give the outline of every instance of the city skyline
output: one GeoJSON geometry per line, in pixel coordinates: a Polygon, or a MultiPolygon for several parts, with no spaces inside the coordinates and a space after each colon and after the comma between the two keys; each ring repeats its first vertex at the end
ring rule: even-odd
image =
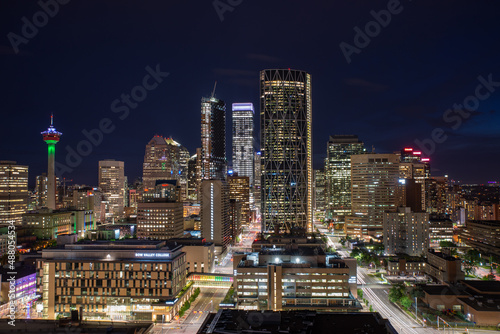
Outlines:
{"type": "MultiPolygon", "coordinates": [[[[366,4],[294,3],[282,9],[278,3],[267,4],[266,11],[257,3],[243,3],[220,16],[209,1],[193,11],[188,4],[123,4],[116,1],[106,5],[69,3],[60,7],[58,13],[32,37],[14,49],[8,34],[22,35],[23,16],[29,20],[41,9],[37,3],[25,4],[10,2],[2,13],[0,28],[4,35],[0,48],[3,78],[1,85],[4,95],[1,104],[5,117],[3,134],[10,138],[22,132],[14,144],[3,141],[0,147],[4,159],[30,166],[30,188],[34,187],[35,177],[46,171],[46,152],[37,136],[52,112],[55,116],[55,126],[65,134],[57,148],[56,162],[65,163],[67,145],[76,150],[78,143],[87,138],[81,131],[99,128],[101,119],[110,119],[102,138],[95,136],[96,145],[64,176],[85,184],[95,184],[98,161],[108,159],[124,160],[129,182],[141,175],[144,144],[155,134],[173,138],[194,154],[198,144],[199,122],[192,121],[199,115],[199,99],[210,94],[214,81],[218,82],[216,97],[225,101],[227,106],[240,100],[258,104],[258,71],[268,68],[297,68],[311,73],[314,79],[313,99],[314,167],[318,169],[327,153],[323,148],[331,134],[357,134],[370,151],[373,145],[378,153],[390,153],[430,138],[435,129],[443,129],[446,138],[431,155],[432,175],[445,175],[470,183],[483,183],[498,179],[494,166],[498,163],[497,104],[500,98],[497,89],[499,64],[497,52],[491,48],[497,4],[451,3],[419,4],[401,1],[400,10],[363,48],[355,45],[356,28],[375,20],[373,14],[387,9],[387,3],[366,4]],[[281,30],[283,20],[275,17],[279,11],[298,22],[281,41],[261,40],[262,33],[271,29],[281,30]],[[131,108],[121,101],[121,94],[137,95],[144,91],[148,96],[131,108]],[[481,101],[475,111],[452,112],[453,106],[481,101]],[[346,56],[341,44],[355,46],[360,51],[346,56]],[[122,17],[141,13],[132,28],[122,17]],[[300,50],[293,49],[293,38],[305,44],[300,50]],[[238,24],[243,21],[252,25],[253,29],[241,30],[238,24]],[[463,160],[476,161],[473,174],[463,160]],[[182,34],[171,34],[172,27],[187,30],[182,34]],[[88,17],[93,18],[94,26],[88,30],[88,17]],[[144,88],[136,89],[148,75],[144,88]],[[426,17],[426,25],[420,23],[419,18],[426,17]]],[[[227,134],[231,123],[228,117],[226,124],[227,134]]],[[[229,137],[226,147],[232,147],[229,137]]]]}

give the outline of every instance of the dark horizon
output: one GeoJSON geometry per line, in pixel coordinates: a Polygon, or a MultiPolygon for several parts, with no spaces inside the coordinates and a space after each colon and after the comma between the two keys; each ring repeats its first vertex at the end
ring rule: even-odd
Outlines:
{"type": "Polygon", "coordinates": [[[130,183],[141,174],[145,145],[156,134],[171,137],[193,153],[200,144],[200,105],[202,96],[210,96],[217,80],[216,96],[226,102],[227,159],[231,159],[231,103],[252,102],[256,110],[255,127],[259,133],[259,71],[268,68],[295,68],[311,73],[312,79],[314,169],[321,168],[330,134],[357,134],[370,152],[373,145],[378,153],[390,153],[409,146],[421,149],[415,143],[434,137],[435,151],[430,155],[433,176],[447,175],[465,183],[484,183],[497,180],[500,155],[499,113],[496,108],[500,99],[500,50],[496,45],[496,17],[500,4],[492,1],[477,3],[447,0],[437,3],[402,1],[379,1],[371,3],[336,3],[289,1],[285,7],[279,2],[243,2],[229,11],[218,13],[210,1],[198,5],[173,1],[150,3],[112,1],[60,4],[56,12],[28,38],[23,36],[23,26],[42,10],[38,2],[22,3],[12,1],[4,1],[0,25],[4,38],[0,43],[3,133],[0,160],[13,160],[30,167],[29,185],[34,186],[35,177],[47,170],[47,150],[40,133],[50,125],[50,115],[54,112],[54,126],[63,134],[56,148],[56,162],[64,163],[67,145],[74,150],[85,137],[82,131],[96,129],[105,118],[104,129],[110,130],[72,172],[63,176],[78,184],[97,185],[98,161],[106,159],[122,160],[130,183]],[[366,23],[379,22],[379,30],[366,33],[366,23]],[[122,94],[144,98],[139,102],[127,101],[122,94]]]}

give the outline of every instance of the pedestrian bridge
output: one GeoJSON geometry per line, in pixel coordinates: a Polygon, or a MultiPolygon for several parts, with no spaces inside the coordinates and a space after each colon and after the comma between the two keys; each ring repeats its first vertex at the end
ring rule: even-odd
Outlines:
{"type": "Polygon", "coordinates": [[[192,273],[188,276],[187,281],[192,281],[195,287],[205,287],[218,288],[225,287],[229,288],[233,283],[233,276],[229,274],[200,273],[192,273]]]}

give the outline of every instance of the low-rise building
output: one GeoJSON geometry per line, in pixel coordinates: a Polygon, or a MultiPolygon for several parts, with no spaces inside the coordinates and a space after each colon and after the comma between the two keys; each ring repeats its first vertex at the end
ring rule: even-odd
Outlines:
{"type": "Polygon", "coordinates": [[[446,282],[451,283],[455,283],[460,280],[465,280],[465,275],[461,268],[461,260],[450,255],[442,252],[438,252],[430,249],[427,253],[427,261],[425,267],[425,273],[438,281],[442,283],[446,282]]]}
{"type": "Polygon", "coordinates": [[[214,271],[215,261],[215,247],[213,243],[207,241],[203,238],[177,238],[168,240],[168,244],[181,245],[183,246],[183,250],[186,254],[186,269],[187,273],[211,273],[214,271]]]}
{"type": "Polygon", "coordinates": [[[249,253],[234,259],[234,285],[237,295],[237,307],[241,309],[265,309],[275,311],[305,309],[347,311],[360,309],[360,305],[355,298],[356,292],[356,264],[355,260],[348,263],[337,256],[325,254],[321,247],[296,247],[290,245],[283,247],[262,248],[259,252],[249,253]]]}
{"type": "Polygon", "coordinates": [[[454,285],[432,285],[423,287],[424,295],[423,301],[432,309],[441,310],[452,310],[463,313],[468,321],[472,322],[480,326],[500,326],[500,282],[496,281],[483,281],[463,280],[454,285]]]}
{"type": "Polygon", "coordinates": [[[280,312],[264,311],[266,312],[220,309],[217,314],[210,314],[197,332],[199,334],[211,333],[216,334],[229,334],[244,333],[248,331],[255,334],[306,333],[322,334],[339,333],[361,333],[384,334],[396,334],[397,332],[387,319],[383,319],[378,313],[321,313],[314,311],[284,311],[280,312]]]}
{"type": "Polygon", "coordinates": [[[420,276],[424,274],[425,269],[425,262],[419,259],[412,259],[400,258],[396,260],[388,261],[387,274],[390,276],[405,276],[409,275],[414,276],[420,276]]]}
{"type": "Polygon", "coordinates": [[[56,239],[58,235],[75,233],[80,237],[84,237],[86,232],[95,228],[92,210],[61,210],[41,209],[38,211],[24,214],[22,218],[22,226],[29,231],[39,239],[56,239]]]}
{"type": "Polygon", "coordinates": [[[170,321],[177,313],[189,292],[179,294],[186,284],[186,255],[182,250],[182,246],[168,247],[162,241],[132,240],[131,239],[113,242],[81,242],[57,248],[43,249],[42,258],[37,260],[37,290],[43,297],[43,317],[47,319],[55,319],[58,314],[69,317],[71,310],[80,310],[83,319],[96,320],[148,320],[170,321]]]}
{"type": "Polygon", "coordinates": [[[483,254],[492,254],[500,257],[500,220],[468,220],[465,227],[461,228],[459,234],[459,239],[468,246],[477,249],[483,254]]]}

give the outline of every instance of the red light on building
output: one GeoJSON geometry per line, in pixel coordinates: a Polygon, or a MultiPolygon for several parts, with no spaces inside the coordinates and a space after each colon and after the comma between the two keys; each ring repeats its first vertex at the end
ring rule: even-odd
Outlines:
{"type": "Polygon", "coordinates": [[[428,158],[422,158],[421,161],[424,162],[428,162],[431,160],[428,158]]]}
{"type": "Polygon", "coordinates": [[[419,151],[414,151],[413,154],[416,155],[420,155],[423,153],[419,151]]]}
{"type": "Polygon", "coordinates": [[[404,151],[407,152],[412,152],[413,150],[413,148],[404,148],[404,151]]]}

